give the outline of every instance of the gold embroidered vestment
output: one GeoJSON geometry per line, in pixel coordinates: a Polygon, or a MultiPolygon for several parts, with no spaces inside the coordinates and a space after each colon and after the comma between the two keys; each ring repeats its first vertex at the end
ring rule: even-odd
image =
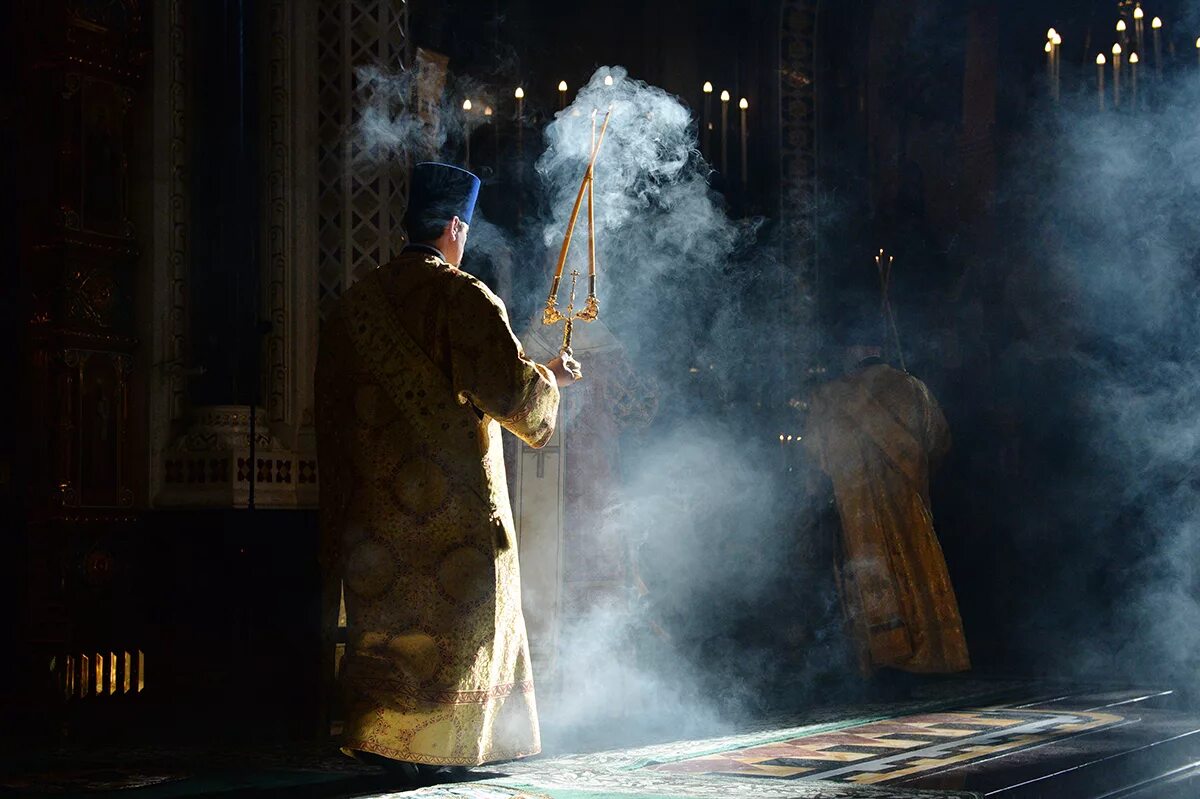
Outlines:
{"type": "Polygon", "coordinates": [[[348,641],[341,675],[346,717],[343,747],[417,763],[467,766],[535,754],[540,744],[525,628],[522,616],[515,530],[508,498],[500,432],[502,425],[533,447],[543,446],[553,434],[560,395],[550,370],[528,359],[511,330],[503,303],[480,282],[431,255],[406,253],[349,288],[323,327],[317,369],[317,423],[321,478],[321,516],[325,567],[344,584],[348,641]]]}
{"type": "Polygon", "coordinates": [[[845,606],[866,667],[891,667],[914,672],[953,672],[969,669],[969,658],[955,595],[934,528],[929,499],[929,468],[950,448],[949,430],[942,412],[925,385],[911,375],[881,363],[857,370],[814,391],[805,442],[832,483],[842,531],[841,588],[845,606]]]}

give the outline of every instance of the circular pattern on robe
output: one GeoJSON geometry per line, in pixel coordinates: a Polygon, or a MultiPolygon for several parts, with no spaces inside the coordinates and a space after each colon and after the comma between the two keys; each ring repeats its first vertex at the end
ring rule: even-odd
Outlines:
{"type": "Polygon", "coordinates": [[[364,598],[373,598],[382,594],[390,585],[396,573],[395,557],[389,548],[377,539],[370,538],[363,541],[353,548],[346,561],[344,577],[347,589],[364,598]]]}
{"type": "Polygon", "coordinates": [[[495,589],[495,579],[492,560],[480,550],[470,547],[461,547],[450,551],[443,558],[438,567],[437,575],[439,587],[446,596],[456,603],[469,603],[480,599],[495,589]]]}
{"type": "Polygon", "coordinates": [[[392,654],[398,659],[400,667],[405,673],[416,681],[424,683],[435,677],[442,665],[442,657],[436,642],[432,636],[420,631],[412,631],[392,638],[388,646],[392,654]]]}
{"type": "Polygon", "coordinates": [[[356,637],[353,643],[353,647],[356,651],[363,652],[368,652],[385,649],[388,642],[387,638],[384,634],[373,631],[364,631],[356,637]]]}
{"type": "Polygon", "coordinates": [[[408,745],[408,750],[415,754],[437,758],[449,758],[454,752],[458,732],[452,718],[447,715],[432,721],[413,733],[408,745]]]}
{"type": "Polygon", "coordinates": [[[425,516],[439,510],[446,502],[448,491],[448,482],[442,468],[432,460],[418,456],[397,468],[394,473],[393,484],[393,492],[400,505],[406,510],[418,516],[425,516]]]}
{"type": "Polygon", "coordinates": [[[389,423],[396,417],[398,410],[379,386],[371,384],[364,384],[356,388],[354,398],[354,408],[356,417],[364,426],[375,427],[389,423]]]}

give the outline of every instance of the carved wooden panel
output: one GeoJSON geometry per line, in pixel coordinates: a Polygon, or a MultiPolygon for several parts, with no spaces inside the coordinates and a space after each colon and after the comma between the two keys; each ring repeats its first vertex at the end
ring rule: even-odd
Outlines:
{"type": "Polygon", "coordinates": [[[37,352],[30,363],[34,427],[49,435],[33,445],[41,453],[33,477],[40,510],[52,517],[73,517],[79,509],[112,509],[122,519],[133,504],[128,407],[136,341],[133,301],[138,246],[130,212],[130,164],[133,148],[132,111],[147,57],[140,4],[131,0],[22,3],[19,21],[27,35],[21,56],[25,94],[23,179],[22,232],[27,244],[22,266],[31,292],[31,340],[37,352]]]}
{"type": "Polygon", "coordinates": [[[318,13],[318,34],[320,218],[319,304],[322,317],[346,287],[369,270],[391,259],[402,244],[401,223],[407,191],[407,169],[393,163],[374,169],[353,167],[359,146],[348,137],[361,99],[355,81],[355,68],[367,65],[391,69],[411,63],[411,49],[408,31],[408,4],[403,0],[321,0],[318,13]]]}
{"type": "Polygon", "coordinates": [[[52,718],[50,698],[64,699],[68,677],[99,676],[114,686],[116,642],[98,641],[107,617],[86,587],[109,592],[116,576],[125,577],[121,561],[111,556],[108,542],[130,530],[136,521],[133,431],[130,412],[136,386],[137,324],[134,302],[140,244],[131,209],[131,187],[140,103],[148,99],[142,72],[149,58],[141,1],[133,0],[19,0],[10,6],[18,33],[15,54],[21,92],[12,122],[21,152],[11,189],[18,195],[19,275],[5,301],[26,312],[28,331],[23,373],[14,380],[22,386],[18,454],[28,492],[25,517],[11,526],[14,540],[23,535],[17,568],[26,584],[21,606],[13,612],[27,636],[17,696],[3,704],[37,709],[33,715],[52,718]],[[68,668],[66,654],[89,653],[89,672],[74,659],[68,668]],[[58,685],[49,699],[43,689],[58,685]]]}
{"type": "Polygon", "coordinates": [[[61,447],[63,471],[60,475],[61,502],[64,506],[95,508],[128,508],[134,503],[128,463],[130,436],[129,401],[129,381],[133,359],[127,354],[100,350],[68,349],[63,352],[61,382],[61,447]]]}

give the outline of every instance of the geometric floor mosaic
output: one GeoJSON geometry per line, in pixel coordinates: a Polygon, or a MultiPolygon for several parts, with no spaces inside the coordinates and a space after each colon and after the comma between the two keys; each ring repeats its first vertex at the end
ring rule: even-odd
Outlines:
{"type": "Polygon", "coordinates": [[[99,789],[136,799],[190,799],[239,796],[406,799],[980,799],[1032,799],[1112,796],[1115,789],[1137,788],[1136,799],[1196,799],[1200,794],[1200,707],[1165,690],[957,678],[930,685],[903,702],[875,702],[804,709],[730,730],[696,731],[639,745],[606,747],[602,744],[477,769],[460,781],[413,790],[398,788],[383,771],[342,756],[332,741],[259,747],[104,747],[87,751],[45,753],[35,762],[20,762],[0,752],[0,795],[90,797],[99,789]]]}
{"type": "Polygon", "coordinates": [[[1122,723],[1124,718],[1108,712],[991,708],[922,714],[867,723],[854,727],[650,766],[653,771],[773,779],[810,779],[871,785],[962,764],[1122,723]]]}

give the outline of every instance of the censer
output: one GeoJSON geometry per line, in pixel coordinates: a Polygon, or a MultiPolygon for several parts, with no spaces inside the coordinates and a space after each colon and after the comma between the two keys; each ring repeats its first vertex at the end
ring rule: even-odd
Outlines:
{"type": "Polygon", "coordinates": [[[594,171],[597,158],[612,112],[611,106],[605,116],[597,137],[596,124],[596,110],[592,112],[592,134],[590,159],[579,188],[565,232],[551,288],[547,298],[542,320],[545,326],[564,322],[562,353],[570,353],[574,321],[579,320],[590,323],[599,317],[599,305],[596,295],[597,280],[596,275],[594,204],[594,171]],[[588,294],[583,308],[577,311],[574,306],[577,280],[580,275],[578,270],[572,270],[570,295],[565,313],[558,311],[558,293],[575,226],[586,193],[587,200],[588,220],[588,252],[589,272],[588,294]]]}

